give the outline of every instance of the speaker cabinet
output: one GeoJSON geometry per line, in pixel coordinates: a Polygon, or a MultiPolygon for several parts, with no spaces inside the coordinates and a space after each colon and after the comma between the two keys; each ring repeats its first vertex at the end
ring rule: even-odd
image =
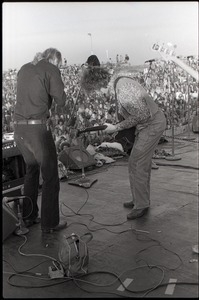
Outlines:
{"type": "Polygon", "coordinates": [[[87,167],[95,165],[96,163],[95,159],[91,156],[87,150],[82,147],[81,149],[81,151],[79,146],[75,146],[71,147],[64,147],[64,150],[61,151],[58,156],[59,161],[61,161],[64,165],[66,167],[70,169],[82,169],[82,167],[87,167]]]}
{"type": "Polygon", "coordinates": [[[2,237],[3,241],[9,237],[15,230],[17,227],[18,219],[12,208],[7,204],[2,203],[3,213],[3,223],[2,227],[3,227],[2,237]]]}
{"type": "Polygon", "coordinates": [[[4,141],[2,145],[2,150],[3,154],[2,159],[2,179],[3,195],[6,196],[19,196],[23,193],[22,192],[26,170],[26,166],[23,157],[16,146],[13,139],[9,141],[4,141]]]}

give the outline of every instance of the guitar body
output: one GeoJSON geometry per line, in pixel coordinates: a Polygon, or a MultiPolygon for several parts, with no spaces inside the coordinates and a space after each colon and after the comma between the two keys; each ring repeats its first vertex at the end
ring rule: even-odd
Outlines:
{"type": "MultiPolygon", "coordinates": [[[[120,131],[116,134],[114,138],[116,142],[120,143],[123,147],[124,151],[129,154],[130,153],[134,143],[135,137],[135,133],[136,127],[130,127],[132,128],[125,129],[120,131]]],[[[103,130],[108,126],[104,125],[100,125],[100,126],[89,127],[83,130],[79,131],[78,130],[77,136],[85,132],[98,131],[103,130]]]]}
{"type": "Polygon", "coordinates": [[[135,140],[135,133],[136,127],[130,127],[132,128],[125,129],[118,132],[115,136],[115,141],[120,143],[123,147],[124,151],[128,154],[130,154],[131,151],[135,140]]]}

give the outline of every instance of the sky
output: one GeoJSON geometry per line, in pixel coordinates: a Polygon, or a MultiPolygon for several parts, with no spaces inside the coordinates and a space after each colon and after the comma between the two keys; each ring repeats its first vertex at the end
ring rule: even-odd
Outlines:
{"type": "Polygon", "coordinates": [[[52,47],[58,49],[62,54],[62,58],[67,60],[67,65],[80,64],[85,62],[90,54],[96,54],[101,62],[111,61],[115,63],[117,54],[124,56],[128,54],[131,65],[139,65],[150,59],[160,58],[159,53],[153,52],[151,48],[154,43],[160,43],[177,45],[176,53],[183,56],[194,55],[198,55],[198,1],[190,1],[166,2],[162,1],[156,2],[138,2],[134,1],[128,2],[96,2],[5,2],[2,4],[3,28],[3,47],[2,58],[4,71],[15,68],[18,69],[24,64],[32,60],[37,52],[41,52],[48,48],[52,47]]]}

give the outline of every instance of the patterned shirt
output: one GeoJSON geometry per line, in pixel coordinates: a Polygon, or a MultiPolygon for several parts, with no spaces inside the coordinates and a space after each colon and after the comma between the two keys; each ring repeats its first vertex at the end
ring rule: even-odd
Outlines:
{"type": "Polygon", "coordinates": [[[147,93],[145,89],[136,81],[136,73],[125,72],[125,70],[120,71],[114,74],[109,84],[109,87],[113,92],[115,84],[117,112],[125,119],[116,125],[118,131],[135,126],[137,126],[138,130],[146,126],[147,126],[147,122],[150,118],[152,114],[150,108],[149,102],[153,101],[153,111],[154,109],[154,105],[156,106],[155,109],[157,112],[158,107],[147,93]]]}

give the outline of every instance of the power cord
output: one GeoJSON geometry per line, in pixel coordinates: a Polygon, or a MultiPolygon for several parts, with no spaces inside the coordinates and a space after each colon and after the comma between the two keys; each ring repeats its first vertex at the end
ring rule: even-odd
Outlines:
{"type": "MultiPolygon", "coordinates": [[[[107,271],[98,271],[90,272],[74,278],[75,277],[68,277],[63,279],[61,278],[56,280],[56,282],[50,284],[44,285],[37,285],[33,286],[32,283],[30,286],[18,285],[14,284],[10,281],[13,276],[19,276],[35,278],[42,280],[52,281],[50,280],[52,279],[45,278],[41,278],[34,276],[29,275],[31,276],[21,274],[17,274],[13,273],[9,276],[8,281],[9,284],[15,287],[33,288],[37,288],[53,286],[67,282],[72,280],[78,288],[79,288],[84,291],[89,293],[110,294],[116,295],[120,297],[130,297],[125,294],[126,295],[121,295],[121,294],[108,291],[96,291],[91,291],[80,286],[77,282],[82,282],[86,284],[89,284],[96,287],[109,287],[116,283],[118,280],[120,283],[126,291],[132,293],[136,294],[145,292],[146,293],[140,297],[144,297],[149,293],[160,287],[162,287],[166,285],[172,284],[174,283],[169,282],[162,283],[164,282],[162,282],[164,278],[164,271],[161,267],[153,265],[142,265],[144,266],[140,266],[130,269],[126,270],[119,275],[115,274],[115,273],[107,271]],[[161,280],[154,286],[150,288],[141,290],[133,290],[126,288],[120,278],[124,273],[136,270],[141,268],[147,268],[151,269],[155,268],[161,270],[162,274],[161,280]],[[108,284],[101,285],[88,281],[80,279],[80,277],[85,277],[90,276],[95,274],[108,274],[113,276],[117,278],[116,279],[110,283],[108,284]]],[[[199,285],[198,282],[177,282],[174,284],[189,285],[199,285]]],[[[3,272],[8,274],[10,273],[8,272],[3,272]]]]}
{"type": "MultiPolygon", "coordinates": [[[[13,286],[17,287],[36,288],[42,287],[46,287],[63,283],[68,281],[69,280],[73,280],[74,283],[81,289],[89,293],[112,294],[122,297],[127,297],[126,295],[124,296],[117,293],[106,291],[96,291],[96,290],[93,292],[81,287],[77,284],[77,280],[78,281],[88,284],[100,287],[107,287],[112,285],[117,282],[118,279],[119,280],[121,284],[122,284],[126,291],[133,293],[139,293],[144,292],[146,293],[142,296],[145,296],[152,291],[163,285],[167,285],[167,283],[162,284],[162,282],[164,278],[164,271],[160,266],[152,265],[145,265],[136,267],[132,269],[126,270],[118,276],[112,272],[106,271],[100,271],[90,272],[86,274],[83,274],[83,276],[89,276],[93,274],[99,274],[103,272],[104,273],[110,274],[116,277],[116,280],[108,284],[104,285],[101,285],[97,284],[74,277],[61,278],[57,278],[56,281],[58,280],[60,281],[52,284],[35,286],[31,285],[31,286],[18,285],[14,284],[10,281],[13,276],[21,276],[29,278],[35,278],[37,279],[50,281],[51,279],[43,277],[41,273],[28,273],[28,271],[29,271],[40,264],[37,264],[37,265],[28,269],[27,270],[16,273],[12,273],[8,279],[8,283],[13,286]],[[120,278],[124,273],[142,268],[147,268],[154,268],[158,269],[162,271],[162,275],[161,279],[158,284],[151,288],[143,290],[131,290],[125,287],[124,286],[120,279],[120,278]],[[27,273],[29,274],[23,274],[23,273],[27,273]]],[[[49,256],[37,254],[25,254],[20,251],[20,249],[27,241],[27,240],[26,236],[22,236],[25,238],[25,242],[19,247],[19,252],[21,255],[30,256],[39,256],[46,257],[54,261],[58,261],[56,259],[49,256]]],[[[143,240],[137,238],[138,240],[143,241],[154,241],[158,243],[158,245],[154,245],[149,247],[148,248],[155,246],[162,246],[160,242],[154,239],[150,238],[143,240]]],[[[199,283],[190,282],[188,283],[182,283],[177,282],[177,284],[186,284],[195,285],[199,283]]],[[[145,248],[138,252],[137,255],[146,250],[147,248],[145,248]]],[[[180,258],[176,253],[167,249],[164,247],[167,250],[175,254],[180,258]]],[[[136,232],[137,236],[138,234],[140,237],[140,232],[139,234],[136,232]]],[[[170,269],[173,270],[178,269],[176,268],[174,269],[170,269]]],[[[141,234],[141,236],[143,236],[143,234],[141,234]]],[[[3,273],[7,273],[9,272],[5,272],[3,273]]]]}
{"type": "MultiPolygon", "coordinates": [[[[152,291],[163,285],[167,285],[170,283],[162,283],[164,276],[164,270],[159,266],[151,266],[147,264],[147,265],[134,268],[137,269],[145,267],[152,268],[156,268],[161,270],[163,275],[159,283],[153,287],[149,289],[141,290],[134,291],[126,288],[123,284],[120,279],[121,275],[130,270],[125,271],[119,276],[118,276],[111,272],[106,272],[111,274],[117,278],[115,281],[107,285],[97,285],[88,281],[82,280],[78,278],[59,278],[59,282],[54,283],[49,285],[32,286],[25,286],[26,288],[39,287],[46,287],[66,282],[71,279],[79,288],[89,293],[112,294],[116,295],[120,297],[129,297],[126,295],[124,296],[117,293],[106,291],[93,292],[79,286],[78,281],[86,283],[92,285],[102,287],[110,286],[119,280],[125,289],[127,291],[133,293],[138,293],[145,292],[143,297],[152,291]]],[[[87,194],[87,198],[83,205],[79,208],[77,212],[75,212],[69,207],[64,204],[67,207],[72,211],[73,211],[74,215],[82,216],[83,215],[88,215],[92,217],[90,221],[100,225],[109,226],[117,226],[122,225],[128,221],[118,224],[105,224],[94,221],[94,216],[90,214],[79,214],[80,210],[84,207],[87,202],[89,198],[89,192],[85,189],[87,194]]],[[[15,275],[28,277],[35,278],[48,281],[53,279],[45,278],[41,277],[41,274],[37,273],[30,272],[30,274],[25,275],[21,273],[27,272],[33,268],[29,268],[28,270],[20,272],[16,274],[11,274],[8,281],[11,285],[20,287],[20,285],[14,285],[9,281],[15,275]]],[[[163,246],[162,246],[160,242],[154,239],[150,238],[143,240],[137,238],[138,240],[143,241],[153,241],[159,244],[157,245],[153,245],[139,251],[136,255],[137,257],[141,253],[152,247],[159,246],[163,247],[166,250],[174,254],[180,259],[181,263],[177,268],[171,269],[163,267],[170,270],[176,270],[182,263],[180,256],[176,253],[167,249],[163,246]]],[[[18,251],[21,255],[28,256],[33,256],[46,257],[51,260],[58,261],[58,260],[52,257],[40,254],[26,254],[21,251],[21,249],[27,241],[26,236],[22,236],[25,238],[25,242],[19,247],[18,251]]],[[[87,227],[91,231],[106,230],[112,233],[116,234],[120,234],[129,231],[130,229],[125,230],[120,232],[114,232],[105,228],[100,228],[95,230],[91,230],[86,224],[80,223],[71,223],[68,227],[74,224],[80,224],[87,227]]],[[[88,276],[94,274],[101,274],[100,270],[95,272],[91,272],[84,275],[84,276],[88,276]]],[[[131,228],[132,232],[133,232],[140,236],[139,230],[133,229],[131,228]]],[[[185,283],[181,282],[181,283],[177,282],[177,284],[190,284],[194,285],[198,283],[185,283]]],[[[141,260],[137,260],[138,263],[141,260]]]]}

